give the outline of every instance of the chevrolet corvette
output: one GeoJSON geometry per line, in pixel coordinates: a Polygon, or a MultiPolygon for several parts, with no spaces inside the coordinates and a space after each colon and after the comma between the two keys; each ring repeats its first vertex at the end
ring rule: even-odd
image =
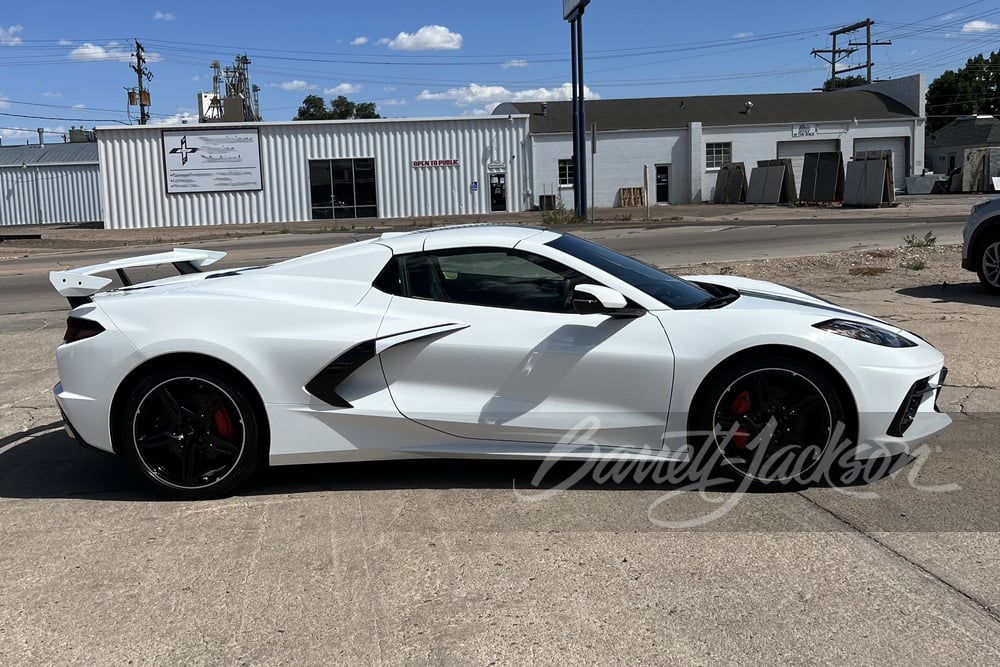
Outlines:
{"type": "Polygon", "coordinates": [[[66,334],[56,352],[59,380],[53,391],[70,435],[88,446],[123,456],[158,490],[174,498],[197,499],[230,494],[260,468],[270,465],[433,457],[587,461],[690,461],[707,450],[729,474],[764,485],[796,482],[827,463],[824,453],[847,442],[853,460],[901,455],[951,422],[934,405],[946,372],[941,353],[917,335],[791,287],[727,275],[680,278],[569,233],[534,227],[486,224],[392,233],[266,266],[210,270],[224,253],[186,248],[51,273],[50,282],[70,303],[66,334]],[[133,284],[129,268],[172,264],[181,275],[133,284]],[[121,286],[103,273],[117,272],[121,286]],[[796,466],[775,465],[792,457],[796,466]]]}

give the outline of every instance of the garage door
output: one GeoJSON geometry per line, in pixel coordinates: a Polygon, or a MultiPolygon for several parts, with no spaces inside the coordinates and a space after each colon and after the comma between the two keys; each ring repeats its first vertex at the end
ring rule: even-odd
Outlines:
{"type": "Polygon", "coordinates": [[[800,191],[804,157],[805,153],[820,152],[835,152],[840,150],[838,140],[810,140],[777,142],[777,158],[790,158],[795,178],[796,193],[800,191]]]}
{"type": "Polygon", "coordinates": [[[854,152],[849,157],[853,157],[853,154],[860,151],[877,150],[891,150],[893,154],[893,170],[894,186],[897,192],[905,189],[905,176],[907,175],[908,153],[907,149],[908,141],[906,137],[886,137],[882,138],[876,138],[854,139],[854,152]]]}

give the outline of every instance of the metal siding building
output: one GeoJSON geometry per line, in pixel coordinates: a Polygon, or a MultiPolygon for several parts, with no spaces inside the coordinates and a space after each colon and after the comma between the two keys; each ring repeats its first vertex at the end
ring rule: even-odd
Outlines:
{"type": "MultiPolygon", "coordinates": [[[[380,218],[483,214],[495,213],[490,182],[503,185],[502,209],[511,212],[526,210],[531,201],[527,160],[522,156],[527,147],[528,116],[511,115],[462,118],[295,122],[113,127],[97,128],[101,168],[101,194],[106,204],[105,228],[123,228],[304,221],[353,212],[374,213],[380,218]],[[193,184],[201,175],[180,172],[186,167],[168,168],[168,160],[187,150],[194,165],[214,159],[222,162],[230,148],[203,144],[200,156],[186,145],[210,134],[221,136],[228,132],[232,135],[255,132],[259,138],[259,189],[179,192],[176,188],[193,184]],[[338,200],[335,174],[329,183],[316,181],[316,174],[335,173],[346,164],[357,170],[368,169],[374,160],[374,207],[338,200]],[[166,136],[183,135],[186,144],[166,150],[166,136]],[[218,152],[214,158],[203,152],[210,147],[218,152]],[[329,205],[320,200],[333,192],[329,205]]],[[[216,183],[232,182],[217,177],[216,183]]],[[[353,179],[350,186],[361,192],[353,179]]]]}
{"type": "Polygon", "coordinates": [[[0,147],[0,225],[25,225],[59,223],[84,223],[101,221],[103,217],[100,196],[100,174],[97,145],[93,143],[68,143],[37,145],[0,147]]]}

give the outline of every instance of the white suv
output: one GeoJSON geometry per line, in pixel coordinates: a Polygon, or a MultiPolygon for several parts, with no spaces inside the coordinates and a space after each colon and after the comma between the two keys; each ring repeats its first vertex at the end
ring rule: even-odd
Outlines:
{"type": "Polygon", "coordinates": [[[964,269],[977,272],[980,281],[986,290],[992,293],[1000,294],[1000,197],[996,197],[973,206],[963,232],[962,266],[964,269]]]}

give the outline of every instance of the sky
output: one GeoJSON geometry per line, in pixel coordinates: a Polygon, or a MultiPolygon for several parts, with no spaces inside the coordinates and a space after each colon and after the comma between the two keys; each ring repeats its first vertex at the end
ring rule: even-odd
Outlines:
{"type": "MultiPolygon", "coordinates": [[[[259,86],[260,112],[265,121],[290,121],[307,94],[331,99],[342,94],[356,102],[373,102],[384,117],[429,117],[486,114],[502,101],[570,99],[570,25],[563,20],[561,0],[507,0],[493,3],[446,0],[344,2],[159,0],[5,1],[0,5],[0,137],[5,145],[38,142],[37,127],[46,130],[46,142],[59,142],[70,127],[98,127],[138,123],[138,107],[128,107],[127,89],[138,85],[133,64],[136,39],[142,44],[150,73],[151,123],[197,122],[197,93],[212,90],[212,60],[230,67],[241,53],[249,57],[250,82],[259,86]]],[[[592,0],[583,14],[584,76],[589,99],[811,91],[830,77],[830,65],[810,52],[831,47],[830,31],[872,18],[874,41],[892,43],[873,47],[874,79],[892,79],[923,72],[927,84],[947,69],[958,69],[971,57],[1000,46],[1000,3],[987,0],[897,0],[821,2],[679,2],[671,0],[592,0]]],[[[842,69],[864,63],[864,47],[837,63],[842,69]]],[[[838,37],[838,49],[866,38],[863,30],[838,37]]]]}

